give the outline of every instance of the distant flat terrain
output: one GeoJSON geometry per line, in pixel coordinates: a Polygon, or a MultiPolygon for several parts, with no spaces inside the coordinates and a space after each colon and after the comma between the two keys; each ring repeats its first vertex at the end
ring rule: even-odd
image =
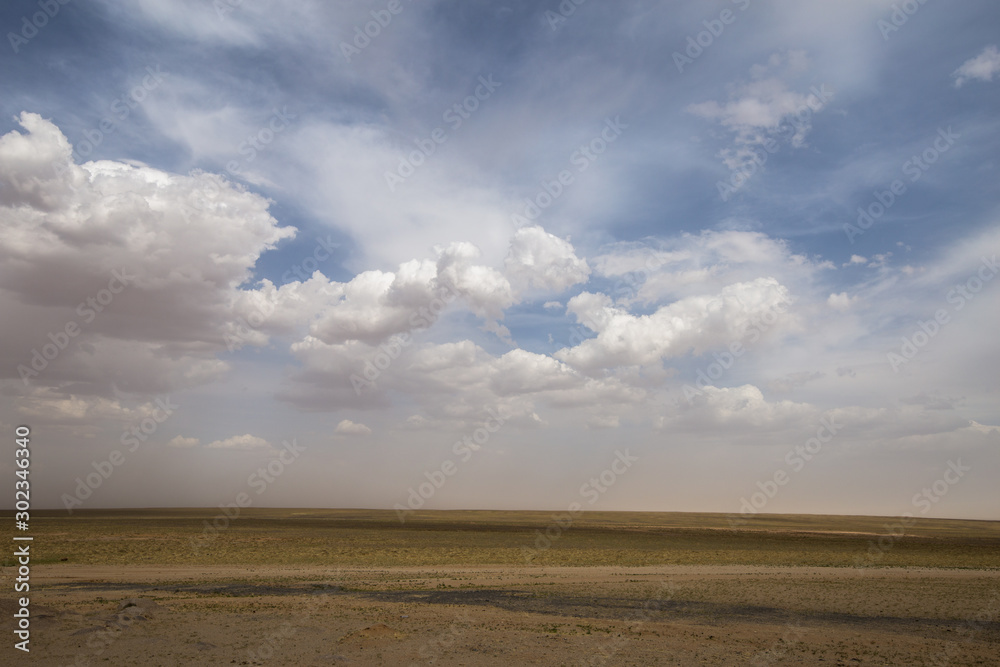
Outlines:
{"type": "Polygon", "coordinates": [[[923,519],[904,527],[898,517],[853,517],[798,515],[760,515],[734,527],[729,515],[692,513],[587,512],[575,517],[557,512],[469,511],[418,511],[399,519],[395,511],[359,510],[257,509],[241,509],[238,518],[226,518],[219,509],[169,509],[116,511],[34,512],[32,525],[36,536],[36,563],[136,564],[361,565],[394,566],[449,564],[547,565],[572,566],[690,564],[1000,568],[1000,522],[923,519]]]}
{"type": "MultiPolygon", "coordinates": [[[[552,512],[416,512],[401,524],[395,512],[359,510],[245,510],[217,533],[203,531],[220,510],[154,510],[33,513],[32,605],[34,618],[31,665],[175,665],[179,664],[312,665],[997,665],[1000,652],[1000,522],[923,520],[898,533],[893,518],[765,515],[733,529],[725,515],[665,513],[588,513],[555,531],[552,512]],[[550,547],[535,541],[548,530],[550,547]]],[[[12,590],[14,571],[7,561],[2,584],[12,590]]]]}

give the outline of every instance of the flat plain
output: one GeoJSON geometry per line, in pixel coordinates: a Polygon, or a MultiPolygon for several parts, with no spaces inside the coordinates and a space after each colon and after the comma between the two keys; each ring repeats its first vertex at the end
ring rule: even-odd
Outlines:
{"type": "MultiPolygon", "coordinates": [[[[921,519],[904,527],[898,518],[785,515],[759,515],[734,526],[725,514],[587,512],[571,521],[550,512],[419,511],[400,520],[395,512],[370,510],[245,509],[226,520],[218,508],[34,512],[31,581],[32,628],[30,664],[50,665],[494,665],[1000,665],[1000,522],[921,519]]],[[[3,562],[4,586],[13,591],[14,564],[8,555],[3,562]]],[[[7,595],[2,612],[11,619],[14,601],[7,595]]],[[[2,662],[22,655],[7,646],[2,662]]]]}

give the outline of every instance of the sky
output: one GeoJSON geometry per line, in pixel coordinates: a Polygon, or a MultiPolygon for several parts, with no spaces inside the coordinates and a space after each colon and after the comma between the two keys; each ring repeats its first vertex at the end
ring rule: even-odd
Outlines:
{"type": "MultiPolygon", "coordinates": [[[[422,0],[42,2],[12,1],[0,8],[0,383],[0,429],[13,441],[18,425],[31,428],[32,507],[59,509],[192,506],[319,507],[410,509],[608,510],[817,513],[1000,519],[1000,369],[999,190],[1000,6],[991,0],[956,3],[887,0],[533,1],[422,0]]],[[[14,460],[7,456],[0,469],[13,482],[14,460]]]]}

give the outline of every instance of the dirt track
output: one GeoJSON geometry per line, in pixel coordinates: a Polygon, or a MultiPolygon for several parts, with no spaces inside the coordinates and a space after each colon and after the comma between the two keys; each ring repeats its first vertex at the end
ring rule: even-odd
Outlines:
{"type": "Polygon", "coordinates": [[[900,570],[726,566],[592,567],[588,568],[434,567],[420,568],[226,567],[107,567],[52,565],[33,569],[32,665],[179,665],[183,664],[360,665],[582,665],[765,665],[919,665],[944,657],[950,665],[996,665],[1000,654],[1000,572],[965,570],[900,570]]]}

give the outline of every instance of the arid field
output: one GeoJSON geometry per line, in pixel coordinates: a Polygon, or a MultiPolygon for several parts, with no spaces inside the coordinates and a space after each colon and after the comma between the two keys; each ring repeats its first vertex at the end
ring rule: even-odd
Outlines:
{"type": "MultiPolygon", "coordinates": [[[[1000,665],[1000,522],[924,520],[902,528],[894,518],[767,515],[734,527],[725,515],[661,513],[589,513],[568,523],[547,512],[430,511],[413,513],[401,524],[395,512],[363,510],[246,510],[226,521],[217,510],[33,512],[30,657],[7,646],[2,664],[73,665],[339,665],[1000,665]]],[[[14,562],[4,559],[4,587],[13,591],[14,562]]],[[[15,604],[8,594],[3,614],[10,620],[15,604]]]]}

